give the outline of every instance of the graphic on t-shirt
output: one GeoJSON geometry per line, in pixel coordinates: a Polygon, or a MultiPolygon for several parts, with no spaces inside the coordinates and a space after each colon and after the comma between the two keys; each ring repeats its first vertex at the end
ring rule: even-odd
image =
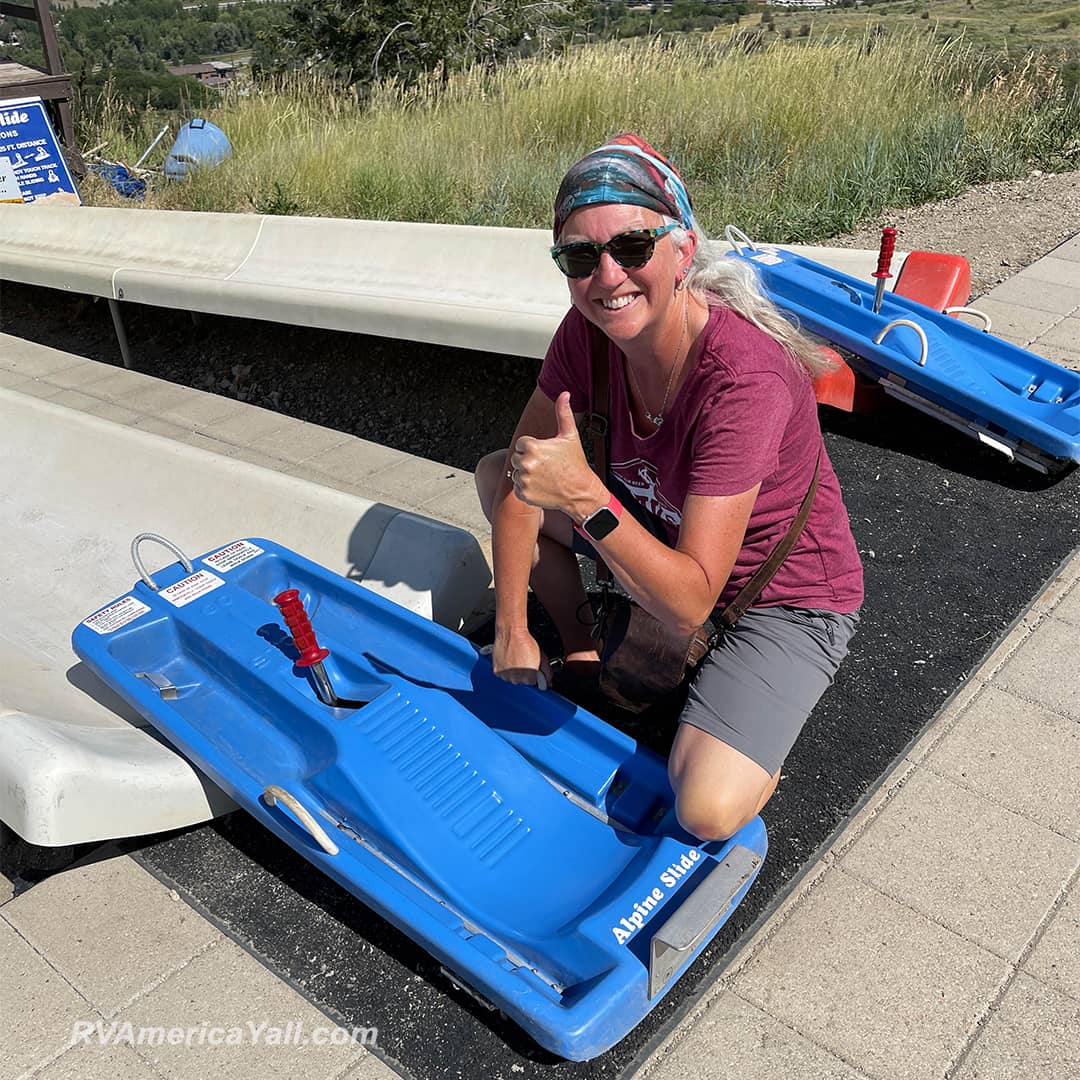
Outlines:
{"type": "Polygon", "coordinates": [[[611,471],[633,494],[638,501],[651,513],[668,524],[678,528],[681,522],[681,512],[660,492],[656,467],[642,458],[636,458],[631,461],[611,464],[611,471]]]}

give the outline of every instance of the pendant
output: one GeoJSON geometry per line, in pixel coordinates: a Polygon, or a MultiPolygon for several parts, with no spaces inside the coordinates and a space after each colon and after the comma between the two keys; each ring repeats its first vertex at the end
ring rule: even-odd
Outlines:
{"type": "Polygon", "coordinates": [[[646,410],[644,414],[647,420],[656,427],[658,428],[663,424],[664,420],[663,416],[661,415],[654,416],[646,410]]]}

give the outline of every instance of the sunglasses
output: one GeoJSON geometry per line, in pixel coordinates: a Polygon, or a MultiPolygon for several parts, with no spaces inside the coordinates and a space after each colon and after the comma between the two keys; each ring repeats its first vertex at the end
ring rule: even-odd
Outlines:
{"type": "Polygon", "coordinates": [[[615,236],[605,243],[582,241],[556,246],[551,249],[551,256],[563,274],[572,279],[586,278],[595,272],[599,265],[602,253],[607,252],[622,268],[641,268],[649,262],[654,252],[656,240],[678,227],[678,223],[674,222],[661,227],[628,231],[615,236]]]}

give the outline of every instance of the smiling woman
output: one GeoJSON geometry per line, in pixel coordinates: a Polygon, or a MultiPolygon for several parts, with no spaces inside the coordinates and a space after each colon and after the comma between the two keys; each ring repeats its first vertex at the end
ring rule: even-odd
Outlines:
{"type": "Polygon", "coordinates": [[[673,633],[690,634],[712,615],[723,629],[692,677],[668,764],[680,823],[700,839],[725,839],[754,817],[774,791],[782,762],[847,651],[862,600],[862,571],[837,481],[821,438],[810,374],[823,364],[819,352],[763,296],[746,264],[715,254],[697,226],[687,190],[671,162],[635,135],[622,135],[577,161],[564,176],[555,203],[553,260],[566,277],[572,306],[551,343],[534,391],[519,420],[510,448],[485,456],[476,469],[478,492],[492,525],[496,599],[495,673],[512,682],[534,684],[553,674],[526,622],[526,595],[530,585],[558,627],[565,655],[554,686],[570,694],[600,687],[601,662],[588,620],[579,617],[588,607],[575,555],[601,557],[636,603],[673,633]],[[594,473],[585,458],[576,426],[592,408],[593,367],[610,370],[606,473],[594,473]]]}

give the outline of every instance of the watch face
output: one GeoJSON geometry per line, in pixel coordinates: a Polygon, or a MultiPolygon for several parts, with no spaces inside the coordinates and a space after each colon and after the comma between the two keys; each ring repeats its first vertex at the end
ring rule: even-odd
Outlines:
{"type": "Polygon", "coordinates": [[[609,507],[603,507],[591,515],[582,525],[582,529],[592,540],[601,541],[615,529],[619,523],[619,519],[609,507]]]}

